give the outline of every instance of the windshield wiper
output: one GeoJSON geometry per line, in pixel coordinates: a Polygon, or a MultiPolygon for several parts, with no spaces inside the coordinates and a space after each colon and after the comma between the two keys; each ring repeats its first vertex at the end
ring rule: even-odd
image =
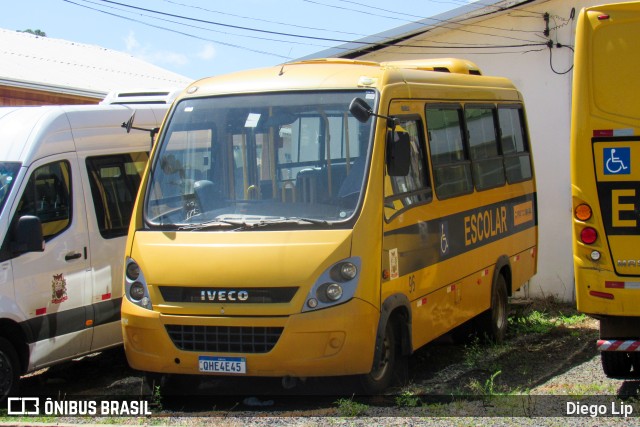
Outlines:
{"type": "Polygon", "coordinates": [[[262,219],[252,222],[221,219],[215,219],[196,224],[192,224],[180,226],[178,229],[182,231],[196,231],[208,228],[221,227],[219,226],[229,225],[237,227],[229,231],[243,231],[256,228],[265,227],[271,225],[286,225],[307,223],[308,224],[321,225],[328,226],[332,224],[329,221],[310,218],[294,217],[277,217],[279,218],[267,219],[262,219]]]}
{"type": "Polygon", "coordinates": [[[250,225],[257,226],[263,226],[280,224],[287,225],[308,223],[306,224],[323,225],[327,226],[332,224],[325,220],[321,220],[317,219],[301,217],[281,217],[279,218],[267,219],[263,219],[258,222],[250,225]]]}
{"type": "Polygon", "coordinates": [[[179,227],[178,230],[183,231],[196,231],[208,228],[212,228],[229,225],[234,226],[239,228],[232,231],[245,229],[251,227],[251,224],[241,221],[232,221],[228,220],[214,219],[215,220],[206,221],[201,223],[184,225],[179,227]]]}

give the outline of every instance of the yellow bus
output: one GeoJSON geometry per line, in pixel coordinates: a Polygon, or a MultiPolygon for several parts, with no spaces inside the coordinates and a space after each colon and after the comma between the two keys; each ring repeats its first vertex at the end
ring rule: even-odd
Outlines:
{"type": "Polygon", "coordinates": [[[591,7],[582,10],[577,21],[571,128],[571,174],[573,214],[573,242],[576,301],[578,310],[599,319],[601,336],[597,343],[605,374],[611,377],[628,378],[640,369],[640,227],[638,214],[640,207],[640,107],[637,99],[640,94],[640,82],[635,75],[635,63],[640,64],[636,43],[640,34],[640,3],[631,2],[591,7]]]}
{"type": "Polygon", "coordinates": [[[161,376],[162,385],[185,375],[228,375],[282,377],[285,387],[299,378],[356,375],[367,392],[380,392],[406,373],[407,357],[416,349],[472,319],[478,331],[500,341],[507,325],[507,299],[536,272],[537,248],[536,189],[522,97],[508,79],[483,76],[471,62],[451,59],[380,63],[322,58],[195,81],[174,103],[160,132],[138,197],[126,248],[126,272],[122,319],[126,355],[132,368],[161,376]]]}

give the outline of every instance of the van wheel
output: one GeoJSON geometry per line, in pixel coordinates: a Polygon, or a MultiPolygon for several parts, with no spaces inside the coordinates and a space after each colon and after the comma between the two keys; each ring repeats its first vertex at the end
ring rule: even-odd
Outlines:
{"type": "Polygon", "coordinates": [[[19,387],[20,371],[20,367],[17,353],[14,347],[8,340],[0,337],[0,402],[2,402],[9,396],[17,394],[19,387]]]}
{"type": "Polygon", "coordinates": [[[500,273],[492,289],[491,300],[491,308],[479,316],[478,330],[480,337],[485,338],[496,343],[502,343],[505,337],[508,323],[507,316],[508,312],[507,308],[508,300],[506,281],[503,275],[500,273]]]}
{"type": "Polygon", "coordinates": [[[381,355],[379,360],[375,360],[371,372],[360,376],[360,383],[365,394],[376,394],[382,392],[392,384],[398,367],[398,363],[402,358],[397,345],[398,339],[394,322],[391,320],[386,324],[384,337],[381,344],[382,346],[381,355]]]}
{"type": "Polygon", "coordinates": [[[631,360],[627,353],[614,351],[601,351],[601,359],[603,370],[606,376],[610,378],[629,378],[632,365],[631,360]]]}

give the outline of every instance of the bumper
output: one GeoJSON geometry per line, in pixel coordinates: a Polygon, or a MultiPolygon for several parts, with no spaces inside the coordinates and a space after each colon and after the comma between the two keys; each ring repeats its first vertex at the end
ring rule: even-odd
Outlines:
{"type": "Polygon", "coordinates": [[[608,271],[595,269],[589,266],[584,266],[575,269],[576,281],[576,297],[577,309],[581,312],[597,317],[606,316],[615,316],[636,317],[640,316],[640,277],[620,277],[608,271]]]}
{"type": "Polygon", "coordinates": [[[247,376],[296,377],[331,376],[361,374],[371,371],[379,313],[373,306],[358,299],[327,309],[284,317],[217,317],[165,315],[138,307],[124,298],[122,309],[122,323],[125,351],[130,367],[141,371],[178,374],[202,374],[199,370],[199,356],[246,357],[247,376]],[[181,350],[174,345],[165,328],[169,325],[184,325],[256,327],[282,327],[283,331],[275,346],[268,353],[216,353],[181,350]]]}

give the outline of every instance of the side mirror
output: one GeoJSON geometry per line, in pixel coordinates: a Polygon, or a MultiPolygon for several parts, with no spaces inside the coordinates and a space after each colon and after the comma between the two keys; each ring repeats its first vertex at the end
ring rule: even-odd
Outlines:
{"type": "Polygon", "coordinates": [[[132,129],[150,132],[151,144],[151,148],[152,150],[155,140],[155,135],[159,132],[159,128],[144,128],[133,126],[135,118],[135,110],[128,121],[121,124],[121,127],[125,129],[127,133],[130,133],[132,129]]]}
{"type": "Polygon", "coordinates": [[[409,134],[405,132],[393,130],[389,130],[387,133],[386,149],[387,153],[386,164],[387,162],[387,171],[390,176],[407,176],[409,172],[411,163],[411,147],[409,134]]]}
{"type": "Polygon", "coordinates": [[[373,110],[364,100],[360,98],[354,98],[351,102],[349,106],[349,110],[352,115],[359,121],[363,123],[367,122],[373,114],[373,110]]]}
{"type": "Polygon", "coordinates": [[[125,128],[127,133],[131,133],[130,132],[133,127],[133,125],[135,118],[135,110],[127,122],[123,122],[121,126],[121,127],[125,128]]]}
{"type": "Polygon", "coordinates": [[[363,123],[367,122],[371,116],[374,116],[386,119],[387,121],[387,125],[390,129],[395,127],[395,121],[394,117],[386,116],[374,113],[372,108],[367,104],[367,102],[360,98],[354,98],[351,102],[349,108],[350,113],[359,121],[363,123]]]}
{"type": "Polygon", "coordinates": [[[40,219],[36,216],[26,215],[18,218],[13,227],[13,238],[11,242],[11,249],[13,253],[43,252],[45,247],[40,219]]]}

